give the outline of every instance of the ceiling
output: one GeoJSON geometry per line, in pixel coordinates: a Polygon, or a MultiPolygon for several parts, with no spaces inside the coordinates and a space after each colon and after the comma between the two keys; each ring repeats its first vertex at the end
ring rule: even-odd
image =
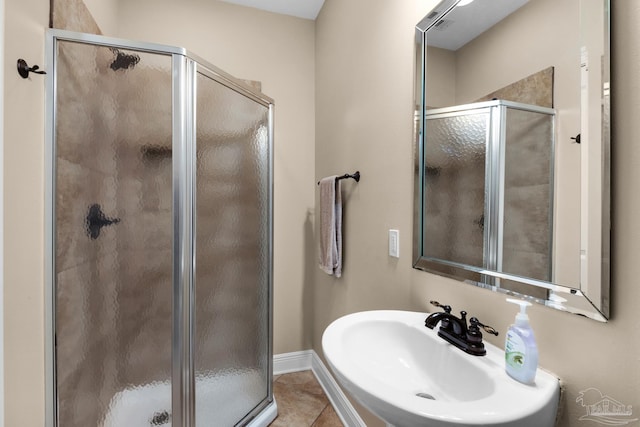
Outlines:
{"type": "Polygon", "coordinates": [[[323,5],[324,0],[221,0],[225,2],[259,9],[276,13],[290,15],[311,20],[315,20],[319,12],[323,5]]]}
{"type": "MultiPolygon", "coordinates": [[[[457,6],[427,32],[427,45],[455,51],[487,30],[527,3],[530,0],[477,0],[462,6],[457,6]]],[[[422,21],[428,25],[429,17],[422,21]]],[[[430,16],[438,11],[434,10],[430,16]]],[[[436,18],[434,14],[432,21],[436,18]]]]}
{"type": "MultiPolygon", "coordinates": [[[[440,30],[449,29],[446,31],[429,31],[428,44],[434,46],[452,50],[456,50],[525,4],[529,0],[488,0],[486,1],[473,1],[468,5],[456,8],[444,21],[440,30]]],[[[323,5],[325,0],[220,0],[229,3],[254,8],[276,13],[294,16],[306,19],[315,20],[323,5]]]]}

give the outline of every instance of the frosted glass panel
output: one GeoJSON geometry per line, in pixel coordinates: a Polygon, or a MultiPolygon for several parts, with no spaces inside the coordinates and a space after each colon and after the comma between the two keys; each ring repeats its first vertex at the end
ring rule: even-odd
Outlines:
{"type": "Polygon", "coordinates": [[[233,426],[268,397],[269,369],[269,273],[270,269],[269,240],[269,192],[268,175],[269,159],[268,128],[268,108],[199,73],[197,79],[196,138],[197,152],[196,187],[196,299],[195,315],[196,425],[201,426],[233,426]]]}
{"type": "Polygon", "coordinates": [[[546,281],[551,281],[551,269],[553,194],[552,160],[553,146],[553,116],[539,113],[508,108],[506,118],[504,196],[503,253],[501,271],[546,281]]]}
{"type": "Polygon", "coordinates": [[[457,115],[428,117],[426,124],[426,139],[428,143],[425,150],[424,225],[424,255],[442,260],[483,267],[485,194],[485,171],[486,149],[490,117],[488,109],[457,115]]]}
{"type": "Polygon", "coordinates": [[[167,56],[60,41],[56,65],[57,79],[55,181],[55,310],[57,405],[58,425],[62,427],[151,425],[169,416],[171,409],[172,223],[171,113],[172,101],[171,56],[167,56]]]}

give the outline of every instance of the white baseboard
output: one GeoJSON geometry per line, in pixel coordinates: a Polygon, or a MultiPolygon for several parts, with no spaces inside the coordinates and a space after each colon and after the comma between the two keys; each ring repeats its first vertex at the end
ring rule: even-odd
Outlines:
{"type": "Polygon", "coordinates": [[[273,367],[275,375],[308,370],[312,371],[320,384],[343,424],[348,427],[366,427],[366,425],[340,388],[330,372],[319,357],[314,350],[305,350],[303,351],[274,355],[273,367]]]}
{"type": "Polygon", "coordinates": [[[277,354],[273,356],[273,367],[274,375],[278,375],[312,369],[312,355],[316,353],[312,350],[305,350],[296,352],[277,354]]]}

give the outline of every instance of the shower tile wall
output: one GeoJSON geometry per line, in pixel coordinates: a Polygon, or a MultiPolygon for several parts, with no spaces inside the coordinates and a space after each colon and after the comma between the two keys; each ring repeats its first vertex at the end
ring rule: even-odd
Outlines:
{"type": "Polygon", "coordinates": [[[545,107],[553,108],[553,95],[554,67],[549,67],[524,78],[473,101],[474,102],[487,101],[495,99],[506,100],[545,107]]]}
{"type": "Polygon", "coordinates": [[[91,14],[82,0],[51,0],[51,11],[53,28],[95,34],[103,34],[91,14]]]}

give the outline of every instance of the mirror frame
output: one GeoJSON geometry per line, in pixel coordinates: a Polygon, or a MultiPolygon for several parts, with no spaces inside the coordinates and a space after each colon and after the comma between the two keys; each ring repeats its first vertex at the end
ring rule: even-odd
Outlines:
{"type": "MultiPolygon", "coordinates": [[[[414,221],[413,244],[413,267],[422,270],[509,295],[518,297],[556,309],[580,315],[603,322],[610,318],[610,226],[611,220],[610,209],[611,187],[610,183],[611,165],[610,147],[611,143],[610,58],[610,0],[603,0],[604,20],[602,29],[604,38],[603,75],[603,86],[602,137],[601,143],[602,151],[602,214],[601,235],[602,250],[600,287],[597,297],[590,296],[587,291],[582,289],[501,272],[487,270],[482,268],[428,257],[424,255],[423,242],[424,185],[427,178],[425,171],[425,107],[426,91],[425,87],[426,71],[426,32],[437,23],[454,8],[460,0],[443,0],[415,26],[415,38],[414,137],[414,221]],[[494,285],[500,278],[517,282],[522,292],[518,292],[494,285]],[[539,298],[531,294],[540,293],[540,289],[546,290],[547,298],[539,298]]],[[[581,221],[585,221],[585,215],[581,215],[581,221]]]]}

